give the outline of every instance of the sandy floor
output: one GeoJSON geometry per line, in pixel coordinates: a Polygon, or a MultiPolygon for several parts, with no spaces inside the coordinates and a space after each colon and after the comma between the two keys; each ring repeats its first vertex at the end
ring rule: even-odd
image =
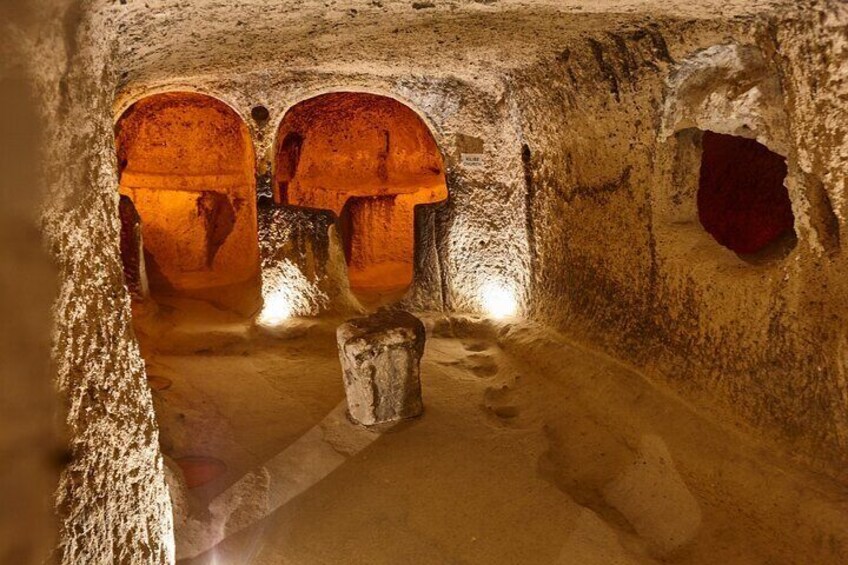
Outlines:
{"type": "Polygon", "coordinates": [[[188,564],[325,564],[472,563],[488,564],[749,563],[848,563],[848,493],[836,485],[793,468],[769,450],[702,418],[679,400],[647,383],[639,374],[602,355],[577,348],[560,335],[527,325],[493,325],[469,319],[427,318],[429,336],[421,372],[426,414],[390,429],[368,430],[351,424],[344,415],[344,396],[333,334],[337,320],[295,321],[274,331],[251,327],[221,312],[205,310],[203,324],[165,312],[163,319],[141,321],[138,326],[152,382],[166,389],[154,391],[162,445],[177,482],[181,473],[173,461],[188,456],[212,457],[223,462],[227,470],[203,486],[174,485],[178,555],[188,564]]]}

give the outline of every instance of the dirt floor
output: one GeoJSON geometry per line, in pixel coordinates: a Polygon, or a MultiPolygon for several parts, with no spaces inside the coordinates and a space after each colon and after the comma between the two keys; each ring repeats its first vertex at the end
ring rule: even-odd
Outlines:
{"type": "Polygon", "coordinates": [[[493,324],[470,318],[424,316],[429,333],[422,369],[424,416],[386,429],[366,429],[348,422],[334,332],[339,319],[294,320],[274,329],[256,327],[214,308],[184,301],[136,318],[171,476],[179,559],[191,564],[358,564],[441,563],[601,565],[661,562],[689,564],[848,563],[848,496],[844,488],[795,468],[777,453],[709,420],[625,366],[601,354],[576,347],[564,337],[542,328],[518,323],[493,324]],[[188,489],[184,479],[206,483],[188,489]]]}

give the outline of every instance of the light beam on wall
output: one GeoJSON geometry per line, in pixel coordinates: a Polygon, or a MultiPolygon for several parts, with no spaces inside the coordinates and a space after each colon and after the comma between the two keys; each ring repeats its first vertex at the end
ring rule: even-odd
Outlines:
{"type": "Polygon", "coordinates": [[[264,268],[263,273],[262,292],[264,304],[263,308],[257,319],[258,323],[264,326],[274,326],[279,325],[294,316],[307,316],[317,314],[327,303],[327,296],[312,282],[305,277],[299,268],[287,259],[278,264],[264,268]]]}
{"type": "Polygon", "coordinates": [[[165,517],[162,518],[165,522],[165,537],[164,541],[167,563],[176,563],[176,551],[175,528],[172,510],[172,502],[170,494],[166,487],[166,490],[163,494],[163,498],[167,498],[167,502],[166,506],[168,510],[165,517]]]}
{"type": "Polygon", "coordinates": [[[516,315],[518,308],[518,304],[516,293],[507,285],[500,282],[490,281],[483,285],[480,291],[480,301],[484,312],[489,316],[495,319],[502,319],[516,315]]]}
{"type": "Polygon", "coordinates": [[[281,290],[277,290],[265,298],[265,303],[257,322],[263,325],[270,326],[278,325],[288,319],[293,315],[292,306],[285,292],[281,290]]]}

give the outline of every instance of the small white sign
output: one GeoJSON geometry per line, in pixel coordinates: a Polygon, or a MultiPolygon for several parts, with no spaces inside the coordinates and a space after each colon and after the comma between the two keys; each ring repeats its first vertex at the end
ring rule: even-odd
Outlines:
{"type": "Polygon", "coordinates": [[[476,153],[461,153],[461,164],[463,167],[470,168],[479,169],[484,167],[484,154],[476,153]]]}

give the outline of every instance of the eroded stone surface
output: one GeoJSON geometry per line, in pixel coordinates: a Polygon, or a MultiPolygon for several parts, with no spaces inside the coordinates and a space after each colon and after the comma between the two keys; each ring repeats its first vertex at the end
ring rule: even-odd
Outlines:
{"type": "Polygon", "coordinates": [[[423,410],[420,382],[420,360],[424,350],[425,334],[423,323],[417,318],[406,312],[382,310],[373,315],[348,321],[337,329],[337,341],[350,414],[355,421],[365,425],[379,424],[419,416],[423,410]]]}

